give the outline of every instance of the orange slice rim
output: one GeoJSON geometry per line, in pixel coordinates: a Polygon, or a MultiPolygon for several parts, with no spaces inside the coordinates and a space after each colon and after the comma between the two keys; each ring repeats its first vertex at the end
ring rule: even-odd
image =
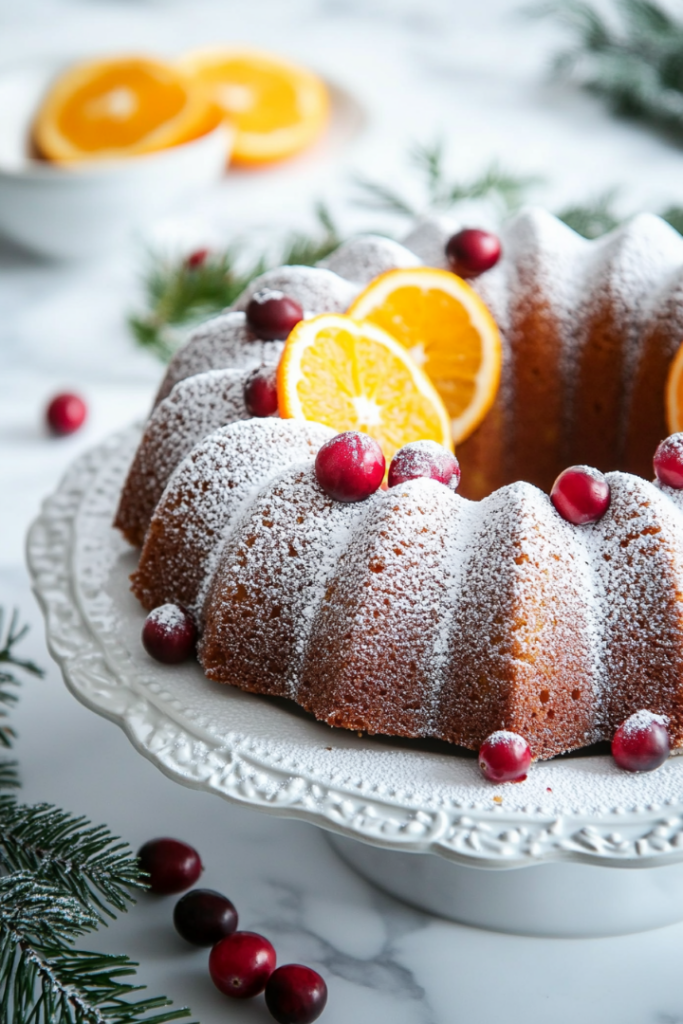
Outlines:
{"type": "Polygon", "coordinates": [[[194,50],[182,56],[176,65],[192,84],[202,89],[207,100],[223,108],[223,115],[236,131],[232,161],[238,164],[251,165],[265,164],[294,155],[312,143],[321,133],[329,120],[330,102],[328,90],[322,79],[308,69],[270,52],[250,47],[224,47],[216,46],[194,50]],[[232,74],[225,73],[232,65],[232,74]]]}
{"type": "Polygon", "coordinates": [[[375,324],[361,322],[341,314],[323,314],[300,322],[289,335],[278,369],[278,402],[280,417],[313,420],[329,426],[336,431],[359,430],[371,435],[381,444],[388,465],[397,450],[412,441],[427,439],[435,440],[452,450],[449,418],[443,403],[425,373],[415,365],[402,345],[375,324]]]}
{"type": "Polygon", "coordinates": [[[456,445],[472,434],[491,408],[499,388],[502,359],[502,344],[498,328],[484,302],[466,282],[449,271],[427,267],[417,267],[388,271],[374,279],[354,301],[347,312],[349,316],[380,325],[407,348],[429,376],[449,411],[453,439],[456,445]],[[432,304],[431,322],[426,315],[432,304]]]}
{"type": "Polygon", "coordinates": [[[69,67],[52,83],[34,119],[32,134],[38,152],[45,159],[63,163],[98,160],[112,160],[148,154],[190,141],[216,128],[223,120],[200,91],[192,88],[184,77],[171,65],[142,55],[126,55],[121,57],[87,61],[69,67]]]}

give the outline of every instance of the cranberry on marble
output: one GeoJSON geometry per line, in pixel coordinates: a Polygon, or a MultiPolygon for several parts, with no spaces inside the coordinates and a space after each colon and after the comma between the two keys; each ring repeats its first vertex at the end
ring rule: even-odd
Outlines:
{"type": "Polygon", "coordinates": [[[664,716],[645,710],[640,710],[629,717],[616,731],[612,741],[612,754],[619,767],[630,772],[645,772],[655,770],[665,762],[670,752],[670,741],[667,727],[668,719],[664,716]]]}
{"type": "Polygon", "coordinates": [[[554,482],[550,497],[555,508],[565,520],[575,525],[582,525],[595,522],[603,516],[610,504],[610,487],[605,475],[596,469],[586,466],[573,466],[563,471],[554,482]]]}
{"type": "Polygon", "coordinates": [[[302,306],[294,299],[280,291],[268,289],[261,289],[253,295],[246,308],[246,317],[248,325],[259,338],[267,340],[285,340],[293,328],[303,319],[304,313],[302,306]]]}
{"type": "Polygon", "coordinates": [[[148,885],[151,892],[158,895],[168,895],[181,892],[191,887],[198,879],[203,869],[199,855],[193,847],[179,840],[164,837],[148,841],[139,850],[137,854],[141,869],[149,875],[148,885]]]}
{"type": "Polygon", "coordinates": [[[265,1001],[271,1014],[279,1024],[312,1024],[324,1010],[327,1000],[327,986],[320,974],[308,967],[297,964],[287,964],[276,969],[270,977],[265,989],[265,1001]]]}
{"type": "Polygon", "coordinates": [[[494,782],[520,782],[526,779],[531,762],[531,752],[528,742],[520,735],[510,731],[500,730],[489,735],[480,748],[478,757],[480,770],[487,779],[494,782]]]}
{"type": "Polygon", "coordinates": [[[278,411],[277,376],[275,368],[263,366],[252,371],[245,381],[244,390],[244,397],[245,405],[249,414],[255,417],[269,417],[278,411]]]}
{"type": "Polygon", "coordinates": [[[475,278],[493,267],[500,258],[502,250],[500,240],[495,234],[479,229],[468,228],[460,231],[449,239],[446,246],[446,254],[450,269],[459,276],[465,278],[475,278]]]}
{"type": "Polygon", "coordinates": [[[654,469],[657,479],[662,483],[673,488],[683,489],[683,433],[674,433],[660,443],[655,453],[653,461],[654,469]]]}
{"type": "Polygon", "coordinates": [[[46,419],[49,430],[54,436],[65,436],[75,432],[83,425],[87,415],[87,408],[84,402],[78,395],[71,393],[63,393],[54,397],[47,406],[46,413],[46,419]]]}
{"type": "Polygon", "coordinates": [[[264,937],[256,933],[239,931],[220,940],[213,948],[209,957],[209,972],[214,983],[221,992],[234,998],[249,998],[262,992],[276,965],[276,955],[272,944],[264,937]]]}
{"type": "Polygon", "coordinates": [[[175,906],[173,917],[174,926],[182,938],[196,946],[205,947],[214,945],[223,938],[235,932],[238,922],[238,914],[232,902],[220,893],[209,889],[194,889],[182,896],[175,906]]]}
{"type": "Polygon", "coordinates": [[[196,628],[192,618],[185,610],[174,604],[168,603],[158,607],[148,614],[142,630],[142,642],[148,654],[156,660],[166,664],[175,664],[185,660],[194,652],[197,635],[196,628]]]}
{"type": "Polygon", "coordinates": [[[354,502],[363,500],[375,492],[380,486],[383,480],[386,465],[384,456],[378,443],[367,434],[357,431],[348,431],[335,436],[323,444],[316,457],[315,466],[316,479],[327,495],[340,502],[354,502]]]}
{"type": "Polygon", "coordinates": [[[452,490],[456,490],[460,481],[461,472],[458,461],[453,453],[443,446],[432,440],[420,440],[406,445],[395,454],[390,465],[387,484],[392,487],[410,480],[420,478],[428,478],[444,484],[452,490]]]}

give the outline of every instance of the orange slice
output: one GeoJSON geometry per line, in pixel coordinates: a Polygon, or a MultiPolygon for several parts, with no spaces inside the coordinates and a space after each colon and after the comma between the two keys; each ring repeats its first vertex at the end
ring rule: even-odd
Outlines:
{"type": "Polygon", "coordinates": [[[668,429],[670,434],[683,431],[683,344],[678,350],[669,368],[665,393],[666,414],[668,429]]]}
{"type": "Polygon", "coordinates": [[[59,162],[110,159],[151,153],[189,140],[215,128],[223,116],[208,103],[204,95],[193,89],[178,70],[162,62],[142,57],[131,56],[114,59],[90,61],[72,66],[55,81],[37,113],[33,128],[33,139],[39,153],[46,159],[59,162]]]}
{"type": "Polygon", "coordinates": [[[254,49],[218,47],[193,51],[179,60],[178,66],[191,82],[202,88],[206,98],[221,108],[237,131],[231,160],[245,165],[263,164],[289,157],[311,144],[319,135],[327,123],[329,112],[329,97],[324,83],[310,71],[269,53],[254,49]]]}
{"type": "Polygon", "coordinates": [[[453,439],[456,445],[470,435],[483,419],[494,401],[500,379],[502,348],[498,329],[486,306],[470,286],[451,272],[425,267],[389,271],[376,278],[356,299],[348,311],[348,316],[373,323],[387,331],[407,348],[413,359],[429,376],[444,402],[450,416],[453,439]]]}
{"type": "Polygon", "coordinates": [[[278,404],[281,417],[311,420],[325,424],[337,431],[361,430],[375,438],[382,447],[388,466],[395,452],[410,441],[425,439],[434,440],[452,449],[449,420],[445,407],[425,373],[415,365],[403,346],[376,325],[336,314],[325,314],[300,322],[289,335],[278,369],[278,404]]]}

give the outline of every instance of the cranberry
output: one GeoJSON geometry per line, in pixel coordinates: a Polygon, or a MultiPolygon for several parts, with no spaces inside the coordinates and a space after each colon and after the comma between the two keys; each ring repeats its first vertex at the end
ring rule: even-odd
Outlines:
{"type": "Polygon", "coordinates": [[[287,964],[275,970],[268,981],[265,991],[265,1000],[271,1014],[279,1024],[310,1024],[318,1018],[324,1009],[327,1001],[327,987],[323,978],[315,971],[305,966],[297,964],[287,964]]]}
{"type": "Polygon", "coordinates": [[[459,464],[456,458],[448,449],[434,441],[422,440],[410,443],[399,450],[392,459],[388,476],[389,488],[415,478],[429,478],[446,485],[453,490],[457,489],[461,474],[459,464]]]}
{"type": "Polygon", "coordinates": [[[610,486],[604,474],[593,468],[585,466],[573,466],[563,471],[554,482],[550,496],[552,503],[562,518],[575,525],[581,525],[591,523],[600,519],[608,509],[610,502],[610,486]]]}
{"type": "Polygon", "coordinates": [[[178,893],[187,889],[197,881],[203,869],[199,855],[196,850],[184,842],[170,838],[158,838],[147,842],[138,850],[140,868],[150,876],[148,881],[150,892],[159,895],[168,895],[178,893]]]}
{"type": "Polygon", "coordinates": [[[653,461],[655,474],[660,482],[673,488],[679,489],[683,488],[683,433],[675,433],[660,443],[655,453],[653,461]]]}
{"type": "Polygon", "coordinates": [[[259,367],[252,372],[245,381],[244,392],[244,401],[249,414],[256,417],[269,417],[278,411],[277,381],[275,367],[259,367]]]}
{"type": "Polygon", "coordinates": [[[285,340],[293,328],[303,319],[304,311],[300,304],[294,299],[277,290],[263,289],[256,292],[252,297],[246,308],[246,316],[249,326],[260,338],[268,340],[285,340]]]}
{"type": "Polygon", "coordinates": [[[187,269],[194,270],[202,266],[206,261],[210,253],[209,248],[201,248],[190,253],[185,260],[185,265],[187,269]]]}
{"type": "Polygon", "coordinates": [[[528,743],[522,736],[510,731],[501,730],[493,733],[484,741],[479,752],[479,767],[486,778],[495,782],[520,782],[525,780],[531,763],[531,751],[528,743]]]}
{"type": "Polygon", "coordinates": [[[318,482],[327,495],[340,502],[354,502],[363,500],[376,491],[381,485],[385,471],[385,459],[379,444],[367,434],[356,431],[347,431],[336,436],[323,444],[317,455],[315,463],[315,474],[318,482]]]}
{"type": "Polygon", "coordinates": [[[196,640],[196,627],[190,615],[177,605],[169,603],[160,606],[150,612],[145,621],[142,632],[142,642],[148,654],[156,660],[166,664],[175,664],[186,660],[194,651],[196,640]]]}
{"type": "Polygon", "coordinates": [[[209,959],[209,972],[216,987],[225,994],[235,998],[249,998],[263,991],[269,978],[275,969],[276,957],[274,948],[266,938],[256,933],[239,931],[220,940],[212,949],[209,959]]]}
{"type": "Polygon", "coordinates": [[[195,889],[184,895],[175,905],[173,917],[174,926],[182,938],[197,946],[212,946],[225,937],[235,932],[238,922],[238,915],[233,903],[220,893],[209,889],[195,889]]]}
{"type": "Polygon", "coordinates": [[[616,731],[612,741],[612,754],[619,767],[630,772],[638,772],[651,771],[661,766],[670,754],[670,744],[666,717],[646,710],[640,710],[629,717],[616,731]]]}
{"type": "Polygon", "coordinates": [[[46,411],[46,418],[49,429],[54,435],[61,436],[68,435],[78,430],[85,421],[87,414],[87,408],[84,402],[78,395],[70,393],[64,393],[56,396],[50,401],[46,411]]]}
{"type": "Polygon", "coordinates": [[[493,267],[498,261],[502,252],[500,240],[496,235],[479,229],[462,229],[449,239],[445,249],[450,269],[456,274],[464,278],[475,278],[493,267]]]}

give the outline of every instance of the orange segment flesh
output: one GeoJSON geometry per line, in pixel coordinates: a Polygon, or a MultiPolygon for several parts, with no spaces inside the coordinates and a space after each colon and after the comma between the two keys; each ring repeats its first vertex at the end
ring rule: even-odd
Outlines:
{"type": "Polygon", "coordinates": [[[202,94],[191,88],[182,74],[162,62],[141,57],[125,57],[117,59],[87,62],[71,67],[54,82],[38,112],[33,129],[33,138],[39,153],[46,159],[61,162],[114,158],[145,154],[187,141],[216,127],[222,118],[202,94]]]}
{"type": "Polygon", "coordinates": [[[683,431],[683,345],[680,346],[672,362],[668,374],[665,397],[667,422],[669,433],[675,433],[683,431]]]}
{"type": "Polygon", "coordinates": [[[359,322],[343,315],[325,314],[299,323],[289,336],[278,370],[278,404],[281,417],[312,420],[328,425],[337,431],[360,430],[369,434],[381,444],[388,465],[395,452],[410,441],[430,438],[452,449],[448,414],[429,379],[413,362],[402,346],[376,325],[359,322]]]}
{"type": "Polygon", "coordinates": [[[217,48],[196,51],[186,55],[178,62],[178,66],[191,82],[202,89],[207,99],[219,106],[236,131],[232,160],[237,163],[250,164],[268,163],[293,155],[312,143],[326,125],[329,113],[329,98],[325,85],[316,75],[305,69],[266,52],[243,48],[217,48]]]}
{"type": "Polygon", "coordinates": [[[425,267],[388,271],[376,279],[356,298],[347,315],[377,324],[403,344],[430,378],[441,396],[451,417],[453,438],[457,445],[476,429],[492,405],[499,385],[502,349],[499,332],[487,308],[470,286],[450,272],[425,267]]]}

